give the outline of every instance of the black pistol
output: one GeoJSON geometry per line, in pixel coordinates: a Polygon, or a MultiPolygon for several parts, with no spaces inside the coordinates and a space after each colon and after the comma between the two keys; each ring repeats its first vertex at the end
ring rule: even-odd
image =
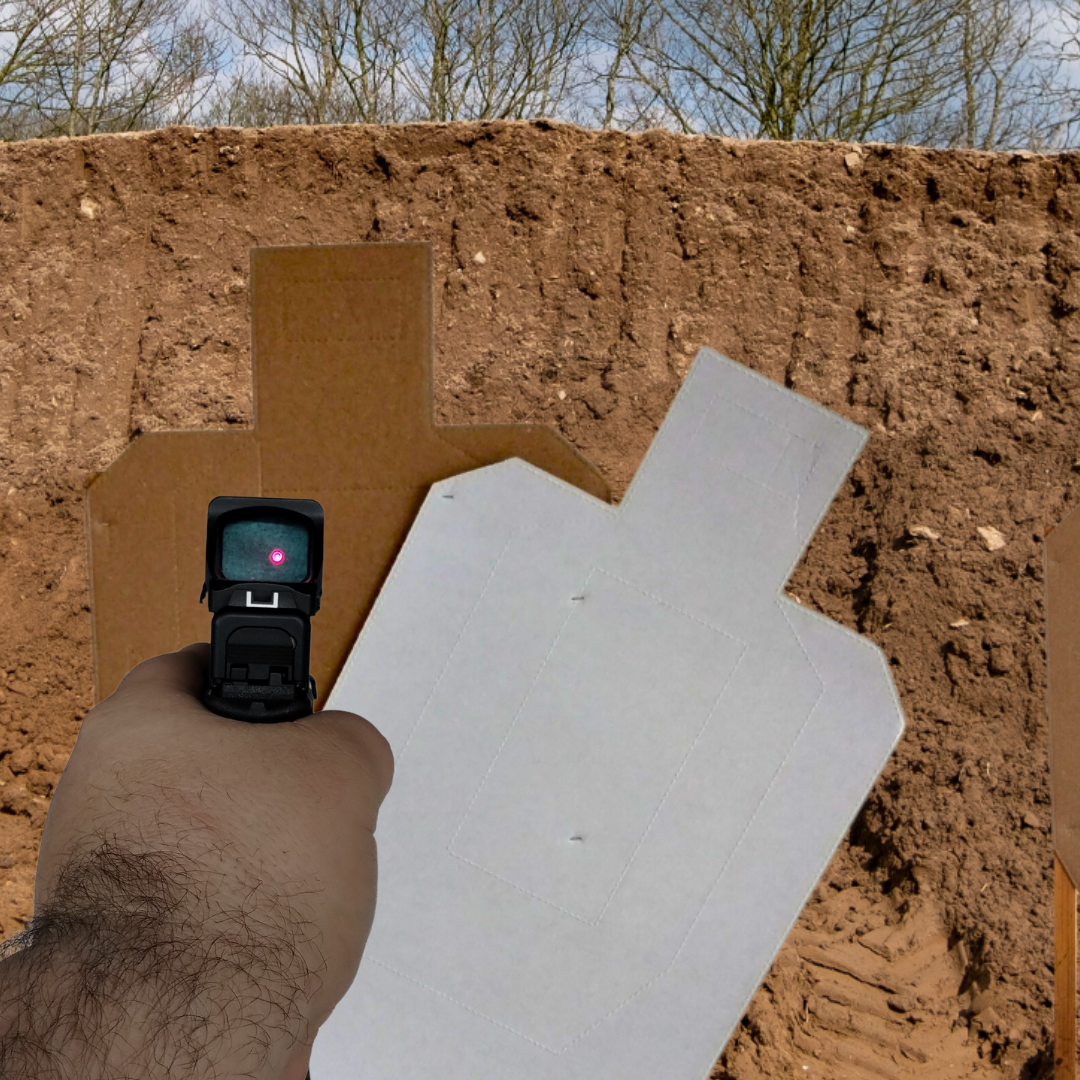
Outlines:
{"type": "Polygon", "coordinates": [[[311,714],[318,690],[310,671],[310,620],[321,604],[324,518],[322,506],[315,500],[218,496],[208,506],[205,578],[200,603],[206,598],[212,614],[210,666],[203,701],[210,710],[224,717],[258,723],[288,722],[311,714]]]}

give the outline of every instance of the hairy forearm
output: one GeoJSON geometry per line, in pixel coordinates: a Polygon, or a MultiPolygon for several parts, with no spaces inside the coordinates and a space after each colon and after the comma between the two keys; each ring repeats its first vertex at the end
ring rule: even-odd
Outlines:
{"type": "Polygon", "coordinates": [[[302,1006],[313,977],[297,949],[303,927],[292,910],[259,897],[255,888],[250,904],[222,904],[196,872],[171,852],[135,851],[105,840],[66,864],[56,889],[22,934],[4,949],[9,955],[0,962],[0,1078],[33,1077],[37,1080],[153,1080],[162,1078],[276,1080],[307,1029],[302,1006]]]}

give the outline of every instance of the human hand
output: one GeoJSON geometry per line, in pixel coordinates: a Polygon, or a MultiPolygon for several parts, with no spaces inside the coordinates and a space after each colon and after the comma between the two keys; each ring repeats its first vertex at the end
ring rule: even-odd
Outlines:
{"type": "MultiPolygon", "coordinates": [[[[110,990],[95,1002],[90,979],[80,976],[84,999],[70,1005],[82,1018],[121,1005],[109,1031],[80,1033],[82,1053],[98,1053],[124,1076],[135,1060],[148,1078],[156,1075],[149,1063],[182,1058],[193,1075],[251,1075],[272,1080],[303,1080],[315,1035],[356,975],[373,920],[377,879],[376,826],[378,810],[391,784],[394,766],[389,744],[371,724],[352,713],[326,710],[293,722],[259,725],[217,717],[198,698],[206,678],[209,644],[200,643],[144,661],[128,673],[114,694],[88,712],[49,808],[39,853],[34,898],[38,935],[16,959],[31,964],[49,946],[69,969],[91,956],[110,990]],[[186,1047],[168,1049],[179,1036],[177,1010],[184,1014],[186,1047]],[[138,1056],[122,1056],[116,1029],[138,1056]],[[192,1016],[202,1017],[205,1030],[192,1032],[192,1016]],[[195,1043],[208,1062],[196,1069],[195,1043]]],[[[71,980],[66,977],[49,991],[62,994],[71,980]]]]}

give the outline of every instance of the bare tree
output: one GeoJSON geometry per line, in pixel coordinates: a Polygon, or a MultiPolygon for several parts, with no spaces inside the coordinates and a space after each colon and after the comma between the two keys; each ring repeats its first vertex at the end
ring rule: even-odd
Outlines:
{"type": "MultiPolygon", "coordinates": [[[[645,18],[650,6],[643,0],[602,0],[595,14],[612,32],[609,38],[601,32],[601,38],[610,51],[610,57],[606,69],[598,73],[604,89],[603,112],[600,125],[605,130],[613,127],[618,102],[620,78],[632,63],[640,44],[646,35],[645,18]]],[[[639,105],[636,109],[638,115],[627,125],[631,127],[640,119],[643,110],[639,105]]],[[[652,96],[654,101],[660,96],[655,93],[652,96]]]]}
{"type": "MultiPolygon", "coordinates": [[[[1080,91],[1067,92],[1058,73],[1068,50],[1047,54],[1043,0],[221,0],[207,20],[191,13],[190,0],[0,0],[0,137],[135,129],[188,120],[248,126],[288,123],[385,123],[560,117],[588,126],[641,130],[648,127],[783,139],[883,140],[981,148],[1060,146],[1080,120],[1080,91]],[[220,70],[227,38],[235,60],[224,82],[210,86],[220,70]]],[[[1060,0],[1077,8],[1074,51],[1080,59],[1080,0],[1060,0]]]]}
{"type": "Polygon", "coordinates": [[[254,72],[245,71],[234,80],[226,96],[255,113],[266,107],[258,102],[275,102],[274,109],[288,111],[290,122],[314,124],[333,122],[387,123],[401,121],[404,112],[398,81],[408,14],[401,0],[225,0],[226,21],[220,13],[215,17],[240,42],[245,58],[256,61],[254,72]]]}
{"type": "Polygon", "coordinates": [[[603,127],[612,123],[617,84],[655,115],[658,104],[677,130],[780,139],[890,140],[993,147],[1031,139],[1045,121],[1051,77],[1035,63],[1040,25],[1033,0],[666,0],[645,6],[637,0],[601,0],[606,5],[600,21],[609,60],[603,127]]]}
{"type": "Polygon", "coordinates": [[[582,65],[592,78],[576,88],[594,91],[594,97],[578,93],[568,103],[569,119],[584,126],[637,131],[658,127],[691,130],[686,85],[675,85],[670,67],[663,62],[662,29],[665,13],[664,4],[638,0],[593,0],[586,37],[591,45],[583,54],[582,65]]]}
{"type": "Polygon", "coordinates": [[[33,77],[26,81],[20,101],[24,123],[33,115],[38,134],[82,135],[108,131],[134,130],[187,119],[200,104],[221,59],[222,45],[199,19],[189,16],[185,0],[69,0],[52,6],[40,23],[41,41],[33,77]]]}
{"type": "Polygon", "coordinates": [[[217,101],[215,115],[228,108],[225,103],[287,93],[298,120],[308,123],[341,122],[398,123],[413,120],[449,121],[551,115],[571,94],[576,55],[581,51],[591,0],[225,0],[227,17],[217,16],[270,79],[262,83],[251,71],[232,84],[217,101]]]}
{"type": "Polygon", "coordinates": [[[1040,90],[1041,96],[1052,104],[1054,115],[1039,133],[1038,139],[1043,145],[1034,145],[1032,149],[1059,149],[1065,146],[1077,146],[1080,141],[1080,88],[1068,74],[1069,69],[1075,70],[1076,63],[1080,60],[1080,0],[1060,0],[1050,6],[1052,15],[1044,36],[1048,62],[1056,62],[1055,76],[1044,80],[1040,90]]]}
{"type": "Polygon", "coordinates": [[[351,0],[350,47],[340,66],[341,76],[349,90],[356,113],[367,122],[401,122],[416,118],[415,107],[409,104],[406,89],[401,85],[400,73],[404,63],[405,31],[411,13],[408,5],[398,0],[351,0]]]}
{"type": "Polygon", "coordinates": [[[511,6],[506,20],[507,36],[502,41],[497,34],[477,34],[476,51],[483,60],[478,81],[477,117],[518,119],[552,116],[579,91],[584,81],[573,76],[585,47],[585,36],[592,17],[591,4],[584,0],[531,0],[511,6]]]}
{"type": "Polygon", "coordinates": [[[952,7],[962,0],[666,0],[663,19],[653,27],[650,39],[639,42],[639,53],[654,63],[652,76],[639,61],[634,72],[662,98],[683,129],[781,139],[804,138],[862,140],[896,114],[903,114],[946,91],[951,59],[947,48],[952,7]]]}
{"type": "Polygon", "coordinates": [[[64,6],[63,0],[14,0],[14,2],[0,2],[0,130],[5,138],[24,137],[28,130],[34,130],[34,119],[28,104],[33,95],[33,88],[46,66],[50,27],[60,15],[64,6]]]}
{"type": "Polygon", "coordinates": [[[420,0],[416,5],[417,22],[408,49],[410,63],[403,70],[403,79],[414,99],[423,103],[425,119],[441,122],[462,118],[463,95],[461,85],[468,77],[468,0],[420,0]]]}
{"type": "Polygon", "coordinates": [[[258,64],[251,65],[242,61],[236,64],[224,85],[219,87],[208,99],[199,117],[199,124],[212,126],[263,128],[278,125],[305,123],[307,114],[305,103],[298,98],[290,85],[274,78],[258,64]]]}
{"type": "Polygon", "coordinates": [[[1042,149],[1058,125],[1058,71],[1060,63],[1045,46],[1048,17],[1043,6],[1032,0],[962,0],[955,13],[951,36],[955,68],[955,92],[924,113],[916,109],[893,129],[903,140],[986,150],[1028,147],[1042,149]]]}
{"type": "Polygon", "coordinates": [[[438,121],[550,117],[584,84],[572,81],[586,43],[585,34],[592,13],[586,0],[421,0],[418,24],[424,32],[410,52],[410,63],[402,77],[417,99],[427,101],[430,119],[438,121]]]}
{"type": "Polygon", "coordinates": [[[425,102],[430,120],[520,119],[555,116],[560,107],[572,99],[580,85],[571,80],[586,46],[585,32],[591,15],[588,0],[418,0],[414,34],[402,78],[417,101],[425,102]]]}

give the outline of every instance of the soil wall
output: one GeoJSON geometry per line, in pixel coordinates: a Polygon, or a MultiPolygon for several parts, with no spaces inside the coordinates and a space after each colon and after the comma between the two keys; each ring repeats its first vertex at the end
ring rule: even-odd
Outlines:
{"type": "Polygon", "coordinates": [[[724,1054],[715,1077],[1034,1077],[1047,1074],[1052,1023],[1052,874],[1043,639],[1042,535],[1076,504],[1080,459],[1080,155],[1038,156],[592,132],[559,123],[502,123],[159,132],[0,145],[0,749],[0,936],[16,932],[31,914],[35,858],[45,810],[93,694],[82,484],[143,430],[251,424],[252,394],[246,301],[250,246],[424,239],[435,248],[437,417],[444,422],[533,420],[555,425],[605,472],[621,497],[700,345],[706,344],[868,428],[872,437],[787,588],[797,599],[876,641],[889,657],[908,723],[906,735],[724,1054]]]}

